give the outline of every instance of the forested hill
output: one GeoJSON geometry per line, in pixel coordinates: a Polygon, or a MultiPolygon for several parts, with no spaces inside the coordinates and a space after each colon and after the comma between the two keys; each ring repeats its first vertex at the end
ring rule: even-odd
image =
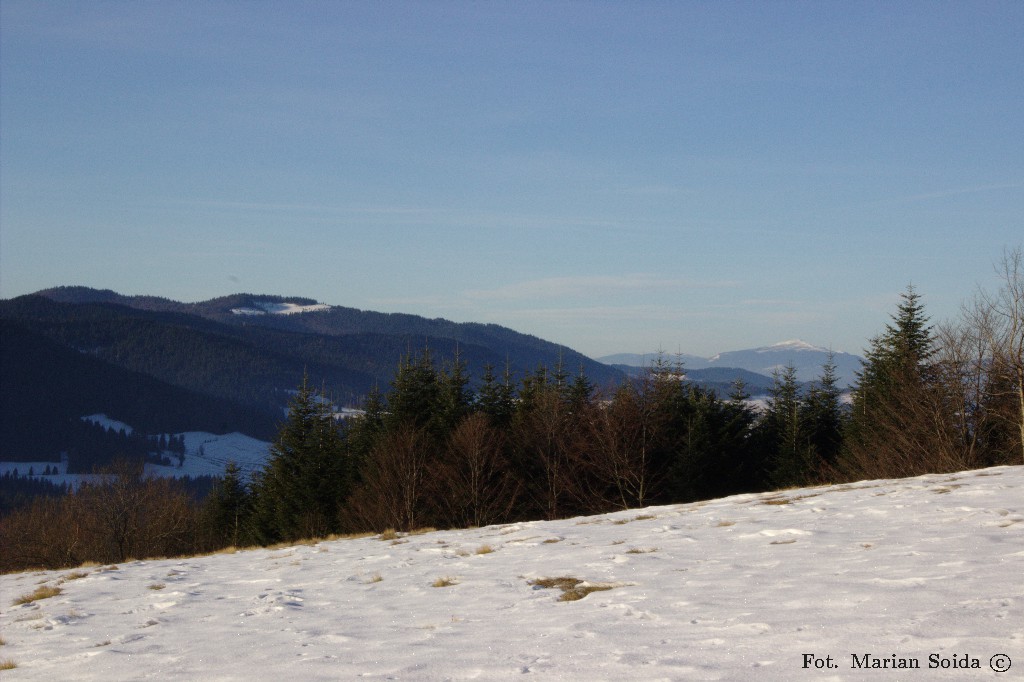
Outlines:
{"type": "Polygon", "coordinates": [[[428,318],[404,313],[384,313],[320,304],[310,298],[246,294],[236,294],[195,303],[183,303],[153,296],[126,296],[107,290],[97,290],[84,287],[60,287],[41,291],[37,295],[59,302],[76,304],[95,303],[115,304],[142,311],[183,313],[234,327],[269,329],[332,337],[352,337],[356,349],[365,345],[356,339],[381,346],[378,356],[382,371],[371,372],[375,382],[388,381],[401,355],[409,349],[408,341],[414,342],[413,351],[428,346],[441,356],[449,354],[458,346],[474,377],[479,377],[483,364],[490,363],[502,369],[508,361],[514,374],[521,375],[534,371],[540,364],[552,368],[560,363],[570,374],[582,367],[590,380],[599,385],[620,382],[624,375],[620,371],[593,360],[569,348],[495,324],[459,323],[440,318],[428,318]],[[400,342],[397,349],[380,337],[396,337],[400,342]],[[290,310],[303,312],[292,314],[274,314],[290,310]]]}
{"type": "MultiPolygon", "coordinates": [[[[390,315],[316,305],[308,299],[239,295],[191,305],[153,297],[127,297],[111,292],[79,288],[62,288],[0,302],[0,320],[4,324],[2,389],[5,415],[0,445],[8,458],[17,458],[10,445],[29,443],[41,429],[64,434],[68,417],[101,412],[150,433],[185,430],[237,431],[266,439],[304,375],[342,405],[359,406],[373,387],[386,390],[403,355],[429,348],[438,363],[450,362],[457,351],[473,380],[479,380],[487,363],[501,373],[507,361],[517,380],[542,365],[575,374],[581,365],[592,382],[599,385],[619,382],[624,374],[563,347],[495,325],[461,324],[406,315],[390,315]],[[265,311],[281,309],[310,311],[283,315],[265,311]],[[161,411],[175,419],[157,419],[161,411]]],[[[53,456],[54,445],[38,455],[53,456]]]]}
{"type": "Polygon", "coordinates": [[[88,415],[105,413],[134,426],[142,434],[178,433],[191,430],[221,433],[238,431],[266,441],[272,438],[280,418],[277,412],[173,385],[142,373],[123,368],[87,353],[79,352],[9,319],[0,320],[0,461],[55,461],[63,451],[72,453],[74,470],[88,472],[93,459],[107,459],[116,454],[132,454],[128,440],[103,433],[80,418],[88,415]],[[112,449],[119,452],[98,452],[112,449]]]}

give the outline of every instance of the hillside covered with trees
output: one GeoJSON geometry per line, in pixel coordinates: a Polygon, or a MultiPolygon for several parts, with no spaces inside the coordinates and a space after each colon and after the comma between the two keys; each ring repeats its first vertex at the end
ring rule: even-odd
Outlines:
{"type": "Polygon", "coordinates": [[[1024,257],[1019,250],[1007,253],[1001,264],[1002,285],[996,292],[979,292],[957,320],[932,325],[921,294],[911,286],[903,293],[887,327],[871,341],[850,409],[843,409],[830,362],[809,389],[796,381],[793,367],[777,373],[765,410],[755,412],[741,383],[726,398],[686,380],[681,368],[662,358],[643,375],[601,389],[582,371],[542,366],[520,378],[489,364],[475,382],[459,353],[437,358],[430,349],[406,352],[386,390],[368,393],[361,417],[339,424],[319,387],[306,375],[291,397],[287,416],[277,431],[266,467],[249,481],[231,466],[200,507],[172,483],[141,478],[140,471],[122,463],[102,480],[63,497],[42,497],[0,521],[0,540],[6,548],[3,570],[34,566],[68,566],[85,560],[118,561],[128,557],[297,540],[339,533],[474,526],[533,519],[553,519],[782,488],[874,478],[893,478],[1024,462],[1024,257]],[[106,523],[129,500],[159,500],[157,507],[131,503],[131,527],[106,523]]]}
{"type": "MultiPolygon", "coordinates": [[[[0,302],[0,332],[3,336],[1,367],[3,409],[0,427],[0,459],[11,461],[56,461],[62,452],[79,453],[80,470],[89,470],[97,460],[80,456],[89,447],[87,429],[78,421],[85,415],[101,413],[151,435],[186,431],[237,432],[270,441],[296,387],[306,373],[336,405],[359,406],[374,388],[387,385],[399,360],[413,348],[430,348],[442,353],[455,353],[480,377],[485,364],[507,366],[512,375],[523,376],[540,365],[581,367],[600,382],[617,382],[622,374],[566,348],[493,325],[464,325],[406,315],[388,315],[322,306],[298,315],[259,315],[231,312],[259,310],[259,305],[309,305],[310,300],[238,295],[199,304],[184,304],[153,297],[126,297],[110,292],[71,287],[0,302]]],[[[128,455],[127,443],[111,449],[128,455]]]]}

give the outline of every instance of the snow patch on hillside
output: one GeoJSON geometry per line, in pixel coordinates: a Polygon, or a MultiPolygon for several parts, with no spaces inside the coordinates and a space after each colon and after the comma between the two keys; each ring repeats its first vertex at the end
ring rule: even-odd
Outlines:
{"type": "Polygon", "coordinates": [[[211,475],[209,476],[222,476],[228,461],[234,461],[246,478],[261,469],[269,457],[270,444],[238,432],[219,435],[206,432],[185,432],[176,436],[184,436],[186,453],[181,466],[177,466],[177,460],[174,454],[168,455],[174,464],[167,466],[147,464],[145,470],[148,475],[174,477],[211,475]]]}
{"type": "Polygon", "coordinates": [[[253,307],[243,307],[230,309],[234,315],[246,315],[250,316],[270,314],[292,315],[313,312],[325,312],[330,310],[331,306],[327,304],[316,304],[302,305],[293,303],[255,302],[253,307]]]}
{"type": "MultiPolygon", "coordinates": [[[[169,466],[147,463],[144,469],[145,475],[174,478],[223,475],[227,462],[234,461],[245,478],[262,469],[269,457],[270,443],[236,432],[224,434],[194,431],[167,435],[184,438],[185,455],[179,466],[178,453],[167,450],[160,453],[173,463],[169,466]]],[[[91,474],[72,474],[67,472],[67,461],[65,457],[60,463],[48,462],[0,462],[0,475],[17,470],[19,476],[28,476],[31,468],[32,477],[47,480],[55,484],[69,484],[76,489],[82,482],[94,482],[99,478],[91,474]],[[44,473],[48,466],[52,470],[50,476],[44,473]]],[[[93,414],[81,419],[118,431],[123,430],[130,435],[133,431],[133,426],[111,418],[104,414],[93,414]]]]}
{"type": "Polygon", "coordinates": [[[123,430],[129,435],[133,433],[133,427],[123,422],[111,418],[104,414],[94,414],[80,418],[84,421],[94,423],[106,429],[111,429],[115,432],[119,432],[123,430]]]}
{"type": "Polygon", "coordinates": [[[171,680],[510,679],[527,674],[547,680],[956,680],[1019,678],[1024,640],[1024,466],[782,491],[547,522],[526,522],[400,537],[390,542],[378,536],[192,558],[129,562],[115,567],[21,573],[0,576],[2,656],[18,665],[4,679],[103,681],[155,676],[171,680]],[[919,662],[921,669],[908,674],[855,669],[851,654],[919,662]],[[560,601],[561,589],[539,579],[562,577],[599,589],[576,601],[560,601]],[[45,585],[60,586],[59,595],[15,606],[10,602],[45,585]],[[999,653],[1013,658],[1009,678],[988,669],[999,653]],[[979,670],[929,669],[930,661],[978,663],[979,670]],[[826,670],[807,666],[807,654],[832,667],[826,670]]]}

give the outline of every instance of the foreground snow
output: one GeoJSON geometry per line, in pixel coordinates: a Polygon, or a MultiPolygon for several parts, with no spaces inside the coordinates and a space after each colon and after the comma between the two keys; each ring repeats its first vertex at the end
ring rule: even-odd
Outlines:
{"type": "Polygon", "coordinates": [[[62,582],[58,596],[12,607],[12,599],[75,574],[69,570],[0,576],[3,600],[1,657],[18,665],[2,675],[9,680],[334,680],[360,677],[410,680],[507,679],[531,672],[545,679],[658,680],[1020,679],[1024,664],[1024,466],[735,497],[704,503],[661,507],[553,522],[537,522],[404,536],[393,542],[375,537],[189,559],[132,562],[116,567],[78,569],[87,576],[62,582]],[[560,590],[531,585],[531,579],[570,576],[608,588],[576,601],[559,601],[560,590]],[[922,669],[908,673],[851,668],[854,653],[861,660],[918,662],[922,669]],[[939,664],[979,663],[980,669],[929,669],[931,654],[939,664]],[[1005,675],[992,672],[989,661],[1014,666],[1005,675]],[[452,586],[433,587],[438,578],[451,578],[452,586]]]}

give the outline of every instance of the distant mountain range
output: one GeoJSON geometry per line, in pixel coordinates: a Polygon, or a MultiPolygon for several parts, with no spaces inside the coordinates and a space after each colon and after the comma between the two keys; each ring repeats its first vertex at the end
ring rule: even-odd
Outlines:
{"type": "Polygon", "coordinates": [[[0,302],[0,460],[47,459],[73,447],[82,430],[77,421],[84,415],[101,413],[149,434],[202,430],[220,433],[236,431],[261,439],[271,438],[293,391],[306,376],[340,405],[358,406],[374,386],[385,392],[402,357],[429,348],[439,365],[460,357],[472,378],[479,380],[487,363],[500,373],[508,366],[516,380],[542,365],[574,374],[582,369],[595,385],[619,384],[626,375],[571,349],[492,324],[461,323],[402,314],[385,314],[322,304],[308,298],[239,294],[197,303],[183,303],[151,296],[125,296],[112,291],[75,287],[60,287],[0,302]]]}
{"type": "MultiPolygon", "coordinates": [[[[848,353],[836,352],[798,340],[791,340],[768,346],[720,353],[710,358],[683,354],[662,354],[663,358],[670,363],[681,362],[691,379],[720,381],[726,368],[754,373],[770,379],[773,373],[791,364],[796,370],[798,380],[805,382],[814,381],[820,377],[824,364],[828,361],[830,354],[835,365],[839,386],[844,387],[855,385],[856,376],[862,367],[862,357],[848,353]],[[715,370],[711,375],[706,373],[715,370]]],[[[651,366],[658,359],[659,353],[639,354],[622,353],[597,358],[601,362],[622,368],[651,366]]],[[[749,386],[757,384],[757,377],[747,377],[743,379],[749,386]]]]}
{"type": "MultiPolygon", "coordinates": [[[[540,367],[561,367],[571,375],[582,369],[596,386],[615,386],[654,361],[656,354],[607,356],[596,362],[569,348],[492,324],[460,323],[405,314],[387,314],[324,304],[309,298],[238,294],[192,304],[151,296],[126,296],[112,291],[78,287],[60,287],[0,302],[0,461],[45,460],[81,446],[87,436],[94,451],[114,446],[80,424],[83,415],[100,414],[130,424],[142,434],[179,433],[187,431],[239,432],[261,440],[271,440],[290,397],[305,375],[341,406],[359,406],[374,386],[386,392],[402,356],[429,348],[440,365],[459,356],[476,382],[488,363],[500,373],[507,365],[516,381],[540,367]]],[[[735,379],[742,378],[751,393],[763,394],[771,384],[773,370],[792,363],[803,381],[816,379],[829,351],[796,341],[761,348],[723,353],[712,358],[680,355],[689,379],[725,394],[735,379]]],[[[841,384],[853,383],[861,358],[838,352],[834,356],[841,384]]]]}

